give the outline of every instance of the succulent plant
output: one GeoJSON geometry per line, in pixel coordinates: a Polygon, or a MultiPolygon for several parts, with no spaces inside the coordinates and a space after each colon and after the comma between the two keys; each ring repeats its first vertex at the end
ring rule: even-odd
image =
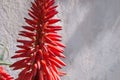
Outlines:
{"type": "Polygon", "coordinates": [[[10,66],[11,67],[15,70],[21,69],[22,70],[19,74],[18,78],[15,80],[60,80],[60,77],[58,77],[66,74],[60,70],[62,67],[66,65],[60,58],[65,58],[65,56],[63,54],[65,46],[65,45],[61,43],[61,40],[62,36],[58,34],[58,31],[62,30],[62,27],[60,26],[56,26],[56,23],[60,21],[60,19],[57,19],[53,17],[58,13],[56,10],[57,6],[55,4],[55,0],[34,0],[34,2],[32,2],[32,6],[28,13],[31,18],[30,19],[26,18],[25,19],[27,25],[22,27],[25,29],[18,34],[23,37],[24,37],[24,41],[22,38],[16,41],[22,44],[16,46],[20,49],[19,50],[15,52],[17,53],[11,58],[21,58],[10,66]]]}

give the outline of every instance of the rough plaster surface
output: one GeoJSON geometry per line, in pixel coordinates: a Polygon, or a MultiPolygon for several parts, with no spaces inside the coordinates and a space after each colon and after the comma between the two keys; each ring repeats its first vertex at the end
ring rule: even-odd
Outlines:
{"type": "MultiPolygon", "coordinates": [[[[58,9],[60,13],[59,13],[58,17],[62,18],[62,23],[59,24],[63,25],[63,30],[61,33],[63,36],[63,41],[67,46],[67,47],[64,54],[68,57],[67,58],[63,60],[67,63],[67,65],[64,69],[67,73],[68,74],[61,79],[64,80],[120,80],[120,0],[57,0],[57,4],[59,5],[58,9]]],[[[21,30],[21,26],[26,24],[25,23],[23,18],[27,16],[27,9],[31,6],[30,1],[33,1],[31,0],[0,0],[0,43],[4,44],[8,49],[9,51],[9,56],[4,59],[11,62],[15,62],[8,57],[12,56],[17,48],[15,47],[17,43],[16,42],[16,38],[19,38],[18,34],[17,36],[19,30],[21,30]]],[[[15,77],[18,73],[7,68],[8,71],[11,75],[15,77]]]]}

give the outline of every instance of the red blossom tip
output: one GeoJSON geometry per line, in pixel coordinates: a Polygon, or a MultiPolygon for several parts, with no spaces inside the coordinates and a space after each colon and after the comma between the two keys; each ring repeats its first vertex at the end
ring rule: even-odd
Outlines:
{"type": "Polygon", "coordinates": [[[0,66],[0,80],[13,80],[13,77],[12,77],[3,69],[4,68],[0,66]]]}

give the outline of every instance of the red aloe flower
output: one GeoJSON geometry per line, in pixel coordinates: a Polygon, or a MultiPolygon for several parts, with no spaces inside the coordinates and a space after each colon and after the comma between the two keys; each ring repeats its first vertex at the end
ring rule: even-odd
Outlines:
{"type": "Polygon", "coordinates": [[[3,67],[0,66],[0,80],[13,80],[13,79],[9,74],[4,71],[3,67]]]}
{"type": "Polygon", "coordinates": [[[52,25],[56,23],[61,20],[59,19],[53,19],[53,18],[58,12],[56,11],[56,7],[58,7],[53,4],[55,4],[55,0],[34,0],[34,3],[32,3],[32,6],[28,13],[31,18],[32,19],[29,19],[25,18],[26,21],[28,25],[22,27],[26,30],[24,31],[20,31],[20,35],[28,38],[25,40],[18,40],[16,41],[23,44],[21,45],[17,45],[18,48],[20,48],[20,50],[16,51],[16,55],[11,58],[22,58],[22,60],[20,60],[11,65],[10,67],[14,67],[14,70],[22,69],[22,70],[19,74],[18,78],[15,80],[60,80],[60,78],[59,76],[65,75],[65,73],[61,71],[58,70],[58,68],[61,68],[66,65],[59,57],[65,58],[65,56],[63,54],[63,48],[65,47],[61,42],[61,36],[56,32],[62,29],[61,26],[52,25]]]}

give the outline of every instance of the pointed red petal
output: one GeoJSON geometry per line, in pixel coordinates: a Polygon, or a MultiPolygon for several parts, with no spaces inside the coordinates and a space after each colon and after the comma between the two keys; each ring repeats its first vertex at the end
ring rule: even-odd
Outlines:
{"type": "Polygon", "coordinates": [[[50,23],[48,24],[53,24],[58,22],[59,21],[61,20],[59,19],[52,19],[48,21],[50,23]]]}
{"type": "Polygon", "coordinates": [[[34,31],[35,29],[33,27],[27,26],[22,26],[23,28],[30,31],[34,31]]]}

